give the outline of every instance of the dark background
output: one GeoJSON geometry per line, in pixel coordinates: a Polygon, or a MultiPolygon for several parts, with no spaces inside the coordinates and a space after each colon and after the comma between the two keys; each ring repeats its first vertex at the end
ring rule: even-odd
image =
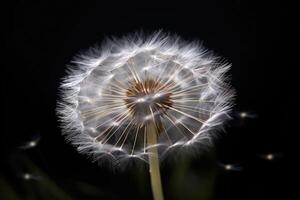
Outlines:
{"type": "Polygon", "coordinates": [[[75,54],[101,41],[107,36],[119,36],[141,30],[147,33],[160,29],[172,33],[176,33],[186,40],[200,40],[209,49],[222,56],[232,63],[231,82],[237,93],[233,114],[234,118],[226,128],[226,133],[216,143],[215,148],[198,156],[185,158],[180,157],[163,162],[162,167],[163,182],[166,199],[187,199],[246,200],[288,199],[288,157],[287,152],[289,133],[287,126],[288,120],[288,102],[286,91],[287,74],[282,59],[280,45],[283,40],[282,16],[285,8],[275,2],[264,7],[251,1],[233,0],[216,2],[210,1],[201,1],[193,4],[174,2],[165,5],[148,1],[137,4],[117,3],[89,2],[85,3],[43,1],[39,2],[17,1],[7,8],[9,14],[5,26],[5,37],[4,45],[8,53],[3,64],[1,77],[3,106],[1,113],[4,118],[1,134],[1,166],[0,199],[100,199],[152,199],[147,169],[147,165],[135,166],[122,171],[115,171],[106,166],[99,166],[77,152],[71,145],[65,143],[58,126],[55,110],[60,80],[65,74],[66,66],[75,54]],[[226,171],[216,163],[231,163],[240,164],[242,171],[226,171]],[[41,139],[36,147],[25,150],[19,147],[37,137],[41,139]],[[274,153],[275,159],[271,161],[261,158],[266,153],[274,153]],[[23,178],[26,173],[37,174],[38,178],[27,180],[23,178]],[[238,115],[244,111],[256,116],[243,119],[238,115]],[[177,171],[181,171],[181,176],[176,180],[177,171]],[[205,199],[200,193],[210,193],[205,199]]]}

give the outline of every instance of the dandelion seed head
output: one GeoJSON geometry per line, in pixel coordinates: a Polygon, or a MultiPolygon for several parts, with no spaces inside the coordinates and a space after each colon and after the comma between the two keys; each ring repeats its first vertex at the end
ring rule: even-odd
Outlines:
{"type": "Polygon", "coordinates": [[[57,109],[64,135],[76,146],[80,152],[94,156],[92,160],[100,160],[104,157],[120,160],[126,157],[138,157],[144,160],[148,153],[148,146],[145,135],[145,128],[148,122],[155,122],[157,131],[159,152],[163,153],[172,148],[179,146],[198,146],[205,143],[204,141],[215,136],[218,129],[228,117],[232,104],[233,93],[226,81],[226,73],[231,65],[221,62],[196,43],[191,43],[184,41],[177,36],[172,36],[159,32],[147,37],[140,35],[130,36],[120,39],[108,40],[101,49],[93,49],[86,54],[80,56],[73,62],[74,66],[70,67],[69,73],[64,79],[61,86],[61,98],[58,103],[57,109]]]}

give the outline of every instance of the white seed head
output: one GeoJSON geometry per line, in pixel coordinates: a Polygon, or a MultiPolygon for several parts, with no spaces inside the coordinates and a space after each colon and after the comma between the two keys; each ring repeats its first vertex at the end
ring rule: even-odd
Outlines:
{"type": "Polygon", "coordinates": [[[233,94],[225,80],[225,74],[231,66],[217,59],[196,43],[190,43],[183,41],[178,36],[170,36],[159,32],[147,37],[138,35],[121,39],[108,40],[101,49],[92,49],[89,53],[82,55],[74,61],[75,65],[71,67],[68,74],[64,79],[61,85],[61,98],[58,103],[57,111],[61,122],[64,134],[77,148],[81,152],[92,155],[95,161],[106,156],[118,160],[125,158],[142,158],[147,155],[147,144],[145,127],[149,121],[154,121],[157,126],[159,153],[163,154],[173,147],[182,146],[200,147],[209,143],[211,138],[229,116],[233,94]]]}

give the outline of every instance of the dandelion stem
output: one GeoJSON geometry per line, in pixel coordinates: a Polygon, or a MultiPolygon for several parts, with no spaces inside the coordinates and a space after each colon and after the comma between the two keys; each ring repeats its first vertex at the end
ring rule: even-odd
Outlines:
{"type": "Polygon", "coordinates": [[[151,122],[147,125],[147,142],[150,147],[148,150],[149,154],[149,170],[150,174],[152,191],[154,200],[163,200],[163,194],[161,180],[159,165],[158,153],[157,146],[157,129],[155,125],[155,123],[151,122]]]}

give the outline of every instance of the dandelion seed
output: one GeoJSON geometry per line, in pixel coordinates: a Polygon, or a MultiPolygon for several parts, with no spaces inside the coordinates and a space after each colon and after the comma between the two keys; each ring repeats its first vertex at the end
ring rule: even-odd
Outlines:
{"type": "Polygon", "coordinates": [[[26,172],[23,176],[24,179],[27,180],[31,179],[31,175],[27,173],[26,172]]]}
{"type": "Polygon", "coordinates": [[[237,114],[239,118],[240,117],[241,119],[250,118],[256,118],[257,116],[257,115],[251,112],[247,112],[243,111],[244,112],[240,112],[237,114]]]}
{"type": "Polygon", "coordinates": [[[266,153],[268,154],[263,154],[259,155],[259,157],[265,160],[270,161],[277,161],[284,156],[283,155],[282,153],[266,153]]]}
{"type": "Polygon", "coordinates": [[[231,164],[226,164],[224,167],[225,170],[230,171],[240,171],[243,169],[241,167],[236,164],[235,165],[231,164]]]}
{"type": "Polygon", "coordinates": [[[245,118],[249,115],[245,112],[241,112],[240,115],[241,118],[245,118]]]}
{"type": "Polygon", "coordinates": [[[267,156],[266,154],[266,159],[269,160],[273,160],[274,159],[274,155],[272,154],[268,154],[267,156]]]}
{"type": "Polygon", "coordinates": [[[228,164],[218,163],[218,166],[222,168],[223,170],[228,171],[241,171],[242,169],[242,167],[238,164],[228,164]]]}
{"type": "Polygon", "coordinates": [[[32,180],[41,180],[41,176],[36,175],[29,173],[25,173],[21,175],[21,178],[27,181],[32,180]]]}
{"type": "Polygon", "coordinates": [[[20,149],[24,149],[24,150],[33,148],[37,146],[40,140],[40,136],[38,135],[34,135],[31,139],[31,140],[26,142],[19,146],[20,149]]]}
{"type": "MultiPolygon", "coordinates": [[[[105,157],[120,163],[125,158],[140,158],[149,161],[151,176],[159,176],[158,157],[176,146],[198,147],[205,145],[207,139],[214,136],[213,132],[219,128],[228,117],[228,113],[231,109],[233,93],[230,89],[228,84],[224,82],[225,77],[230,65],[215,58],[202,47],[195,43],[188,43],[175,36],[170,36],[159,32],[147,37],[139,35],[122,39],[108,40],[101,50],[93,49],[92,54],[83,55],[76,60],[77,65],[71,68],[70,73],[64,79],[61,86],[61,99],[58,104],[57,111],[61,121],[63,132],[70,141],[77,146],[80,152],[92,155],[94,159],[100,162],[105,157]],[[88,131],[85,127],[94,127],[95,133],[88,131]]],[[[159,193],[160,182],[154,182],[155,191],[159,193]]]]}
{"type": "Polygon", "coordinates": [[[225,166],[226,171],[227,170],[231,170],[232,168],[232,166],[228,164],[226,165],[225,166]]]}
{"type": "Polygon", "coordinates": [[[32,142],[29,142],[28,146],[32,147],[36,146],[37,143],[34,141],[30,141],[32,142]]]}

